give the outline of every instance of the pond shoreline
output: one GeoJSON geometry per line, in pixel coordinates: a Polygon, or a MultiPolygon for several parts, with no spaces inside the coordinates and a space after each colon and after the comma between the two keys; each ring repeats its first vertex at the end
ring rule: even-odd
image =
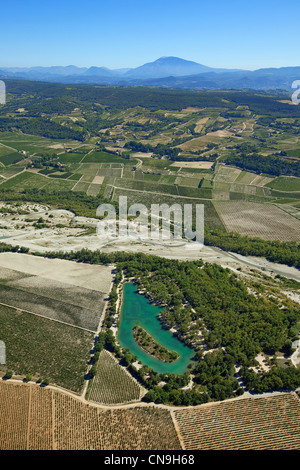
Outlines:
{"type": "Polygon", "coordinates": [[[164,307],[159,305],[149,294],[149,298],[145,290],[139,289],[139,285],[134,278],[128,278],[123,281],[120,287],[120,293],[122,296],[118,306],[119,315],[117,320],[118,326],[116,333],[119,345],[124,349],[128,349],[132,354],[136,356],[138,361],[159,373],[168,373],[183,374],[187,371],[195,352],[192,348],[183,343],[174,333],[164,327],[160,321],[159,314],[164,307]],[[150,355],[137,344],[133,336],[132,330],[135,325],[140,326],[150,334],[158,344],[171,351],[175,351],[179,356],[178,360],[171,362],[164,362],[150,355]]]}

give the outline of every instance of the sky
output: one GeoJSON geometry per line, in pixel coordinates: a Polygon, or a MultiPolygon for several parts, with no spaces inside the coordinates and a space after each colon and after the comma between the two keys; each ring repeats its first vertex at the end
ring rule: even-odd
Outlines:
{"type": "Polygon", "coordinates": [[[160,0],[28,0],[11,0],[0,4],[1,27],[0,32],[0,67],[18,67],[65,65],[75,65],[80,67],[103,66],[113,69],[119,68],[136,67],[164,56],[174,56],[193,61],[212,67],[233,68],[252,70],[268,67],[300,66],[299,41],[299,28],[300,4],[299,0],[259,0],[244,1],[160,0]]]}

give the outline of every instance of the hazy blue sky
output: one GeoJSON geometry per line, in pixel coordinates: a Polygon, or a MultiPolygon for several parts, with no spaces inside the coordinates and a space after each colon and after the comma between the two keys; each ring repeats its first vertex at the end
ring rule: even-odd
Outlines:
{"type": "Polygon", "coordinates": [[[259,0],[244,1],[160,0],[80,0],[14,0],[1,2],[0,9],[1,20],[0,39],[0,66],[70,65],[85,66],[106,66],[110,68],[135,67],[154,60],[162,56],[175,56],[194,61],[210,66],[219,67],[254,69],[265,67],[295,66],[300,65],[299,42],[299,28],[300,6],[299,0],[259,0]]]}

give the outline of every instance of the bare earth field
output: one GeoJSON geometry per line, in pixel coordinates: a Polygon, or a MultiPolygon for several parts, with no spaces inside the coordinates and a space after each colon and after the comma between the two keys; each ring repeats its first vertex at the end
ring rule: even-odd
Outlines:
{"type": "Polygon", "coordinates": [[[26,254],[0,253],[0,267],[7,268],[48,279],[54,281],[66,283],[75,286],[95,290],[95,291],[108,293],[111,283],[111,272],[112,268],[108,266],[101,266],[84,264],[58,259],[48,259],[32,256],[26,254]]]}
{"type": "Polygon", "coordinates": [[[112,267],[87,265],[69,261],[45,259],[24,254],[8,253],[0,253],[0,304],[15,308],[47,318],[96,332],[105,304],[105,300],[110,289],[112,278],[112,267]],[[13,266],[13,270],[8,267],[13,266]]]}
{"type": "Polygon", "coordinates": [[[210,169],[212,166],[214,162],[202,161],[190,161],[192,162],[182,161],[183,162],[177,161],[179,162],[175,162],[170,165],[172,167],[190,168],[205,169],[210,169]]]}
{"type": "Polygon", "coordinates": [[[197,133],[201,132],[202,129],[204,125],[209,119],[210,118],[206,117],[204,118],[203,118],[197,121],[195,128],[195,132],[197,133]]]}
{"type": "Polygon", "coordinates": [[[242,201],[216,201],[215,206],[219,215],[228,231],[239,232],[240,234],[252,237],[258,237],[267,240],[279,240],[283,242],[290,241],[300,241],[300,221],[291,216],[276,206],[271,204],[264,204],[242,201]]]}
{"type": "Polygon", "coordinates": [[[102,184],[104,179],[104,176],[95,176],[92,182],[94,184],[102,184]]]}

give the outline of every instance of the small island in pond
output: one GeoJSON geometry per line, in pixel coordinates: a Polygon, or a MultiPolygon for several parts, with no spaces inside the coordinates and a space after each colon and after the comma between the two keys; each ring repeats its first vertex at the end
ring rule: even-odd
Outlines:
{"type": "Polygon", "coordinates": [[[175,361],[179,358],[179,354],[175,351],[171,351],[161,345],[144,329],[141,326],[135,325],[132,330],[134,339],[140,348],[144,350],[148,354],[163,362],[169,363],[175,361]]]}

